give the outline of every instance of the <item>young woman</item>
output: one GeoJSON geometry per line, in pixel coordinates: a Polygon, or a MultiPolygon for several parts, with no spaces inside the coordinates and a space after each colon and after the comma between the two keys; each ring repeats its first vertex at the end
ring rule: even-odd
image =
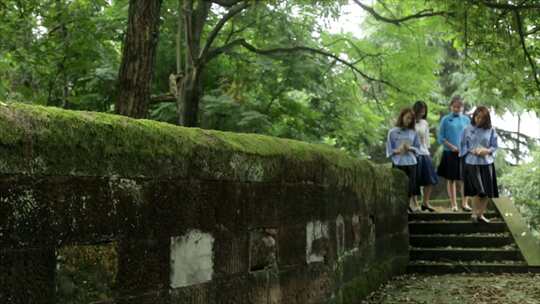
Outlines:
{"type": "Polygon", "coordinates": [[[427,116],[428,108],[425,102],[421,101],[418,101],[412,106],[415,113],[416,122],[415,127],[416,132],[419,139],[420,146],[417,158],[417,184],[423,188],[423,202],[421,206],[422,211],[427,210],[431,212],[436,211],[430,206],[429,202],[432,186],[438,184],[438,177],[433,166],[429,151],[430,143],[430,137],[429,126],[427,120],[427,116]]]}
{"type": "Polygon", "coordinates": [[[480,106],[473,112],[472,125],[466,128],[461,137],[460,156],[464,157],[464,168],[463,172],[465,191],[465,195],[473,197],[473,210],[471,218],[475,222],[479,221],[489,223],[489,221],[484,215],[488,202],[489,198],[498,197],[498,188],[494,163],[495,153],[498,147],[498,137],[495,131],[492,127],[489,110],[485,106],[480,106]]]}
{"type": "Polygon", "coordinates": [[[444,149],[440,164],[437,170],[437,175],[444,177],[447,181],[447,190],[451,205],[452,211],[458,211],[456,195],[456,184],[460,188],[462,196],[462,209],[465,211],[472,211],[468,204],[468,199],[464,193],[462,179],[462,161],[459,156],[459,151],[461,136],[463,131],[470,123],[470,118],[460,113],[463,111],[463,102],[460,96],[456,96],[452,98],[450,105],[451,113],[443,117],[440,123],[438,138],[438,142],[443,145],[444,149]]]}
{"type": "Polygon", "coordinates": [[[413,109],[407,108],[401,111],[397,120],[396,127],[392,128],[388,133],[386,148],[386,155],[391,158],[393,166],[394,167],[403,171],[406,173],[409,179],[408,191],[409,199],[409,212],[413,211],[410,205],[414,205],[418,208],[414,199],[414,195],[419,195],[420,191],[416,181],[417,173],[416,174],[417,162],[416,155],[421,147],[415,129],[415,115],[413,109]]]}

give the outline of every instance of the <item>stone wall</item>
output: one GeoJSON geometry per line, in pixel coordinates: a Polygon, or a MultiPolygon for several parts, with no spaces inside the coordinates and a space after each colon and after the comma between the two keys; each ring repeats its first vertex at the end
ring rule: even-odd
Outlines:
{"type": "Polygon", "coordinates": [[[19,104],[2,105],[0,109],[0,303],[299,303],[355,303],[391,276],[403,272],[408,259],[408,237],[406,208],[405,177],[402,173],[351,158],[344,153],[326,146],[256,135],[236,134],[178,127],[156,122],[96,113],[76,112],[19,104]]]}

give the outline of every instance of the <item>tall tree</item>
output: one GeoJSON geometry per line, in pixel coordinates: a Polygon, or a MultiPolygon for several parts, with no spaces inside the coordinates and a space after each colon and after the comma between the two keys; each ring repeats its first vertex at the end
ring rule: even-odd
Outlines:
{"type": "MultiPolygon", "coordinates": [[[[287,42],[287,29],[282,33],[283,37],[273,43],[265,43],[273,46],[263,49],[254,44],[254,37],[250,36],[250,29],[260,26],[257,19],[263,19],[256,15],[254,19],[237,27],[232,20],[246,10],[253,11],[256,6],[268,14],[281,10],[290,10],[291,15],[295,13],[293,9],[309,10],[316,14],[339,6],[342,1],[321,0],[317,1],[274,1],[262,2],[243,0],[214,0],[210,1],[196,0],[186,0],[182,10],[184,22],[186,48],[185,69],[178,90],[178,123],[187,126],[198,126],[199,112],[199,105],[202,94],[202,83],[204,71],[209,62],[219,56],[226,53],[232,53],[234,49],[241,48],[250,52],[263,56],[275,57],[284,54],[309,53],[316,56],[326,57],[352,70],[359,76],[370,82],[377,82],[389,86],[393,86],[388,82],[370,76],[357,67],[357,63],[347,61],[320,46],[305,46],[291,40],[287,42]],[[220,5],[225,12],[214,22],[210,21],[212,3],[220,5]],[[227,34],[219,40],[220,32],[227,27],[227,34]],[[206,25],[214,24],[208,31],[204,31],[206,25]],[[278,44],[284,40],[285,44],[278,44]]],[[[308,31],[308,35],[314,34],[308,31]]]]}
{"type": "Polygon", "coordinates": [[[187,126],[196,126],[198,123],[199,103],[201,95],[202,78],[205,67],[209,61],[214,57],[210,55],[210,49],[213,45],[218,35],[226,23],[235,16],[239,14],[250,5],[247,1],[223,1],[185,0],[181,12],[184,24],[185,36],[185,65],[183,73],[178,89],[178,123],[187,126]],[[223,15],[213,27],[204,41],[202,36],[204,28],[207,23],[212,3],[216,3],[227,9],[226,13],[223,15]]]}
{"type": "Polygon", "coordinates": [[[118,77],[119,84],[118,97],[116,103],[116,112],[119,114],[133,117],[142,118],[146,116],[150,97],[150,92],[151,82],[156,54],[156,49],[159,35],[160,15],[162,0],[130,0],[129,9],[127,30],[123,48],[122,60],[118,77]]]}

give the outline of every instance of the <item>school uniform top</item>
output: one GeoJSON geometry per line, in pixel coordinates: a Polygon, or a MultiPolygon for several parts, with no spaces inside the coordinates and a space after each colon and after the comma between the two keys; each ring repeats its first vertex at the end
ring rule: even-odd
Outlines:
{"type": "MultiPolygon", "coordinates": [[[[461,135],[463,131],[470,123],[470,119],[467,115],[450,113],[442,118],[439,128],[438,139],[438,144],[443,144],[444,140],[446,140],[456,147],[460,148],[461,135]]],[[[452,151],[445,145],[443,145],[445,151],[452,151]]]]}
{"type": "Polygon", "coordinates": [[[417,164],[416,154],[419,152],[420,146],[419,140],[415,130],[402,128],[394,127],[388,133],[386,148],[386,156],[391,158],[394,165],[402,166],[413,165],[417,164]],[[394,154],[393,151],[399,147],[406,142],[414,151],[409,151],[403,154],[394,154]]]}
{"type": "Polygon", "coordinates": [[[488,129],[478,128],[471,125],[465,129],[461,137],[460,154],[461,157],[465,156],[465,163],[473,165],[488,165],[494,163],[495,153],[498,147],[498,136],[493,128],[488,129]],[[474,155],[471,151],[474,149],[480,147],[487,148],[491,153],[485,156],[474,155]]]}
{"type": "Polygon", "coordinates": [[[420,146],[418,154],[421,155],[428,155],[430,154],[429,150],[430,144],[430,136],[429,127],[427,121],[424,119],[420,119],[415,125],[415,130],[417,134],[419,141],[420,146]]]}

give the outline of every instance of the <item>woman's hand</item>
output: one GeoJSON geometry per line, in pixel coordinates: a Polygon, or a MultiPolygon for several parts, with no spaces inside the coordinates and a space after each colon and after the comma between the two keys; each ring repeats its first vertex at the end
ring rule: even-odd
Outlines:
{"type": "Polygon", "coordinates": [[[471,151],[472,154],[477,156],[484,157],[490,153],[489,149],[481,147],[480,148],[476,148],[471,151]]]}
{"type": "Polygon", "coordinates": [[[402,147],[402,149],[404,152],[404,153],[412,150],[410,145],[408,143],[404,143],[402,147]]]}
{"type": "Polygon", "coordinates": [[[444,144],[448,145],[447,146],[451,151],[456,153],[460,151],[459,150],[455,145],[451,144],[448,140],[444,140],[444,144]]]}
{"type": "Polygon", "coordinates": [[[490,153],[489,149],[485,148],[479,148],[477,154],[478,155],[484,157],[490,154],[490,153]]]}

